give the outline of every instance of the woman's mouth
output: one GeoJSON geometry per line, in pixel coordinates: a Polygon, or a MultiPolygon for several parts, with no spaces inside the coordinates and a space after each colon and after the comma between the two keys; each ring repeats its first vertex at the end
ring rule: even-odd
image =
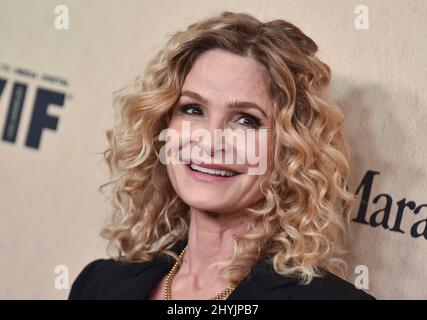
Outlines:
{"type": "Polygon", "coordinates": [[[185,164],[186,171],[194,178],[201,181],[213,183],[214,181],[218,183],[235,180],[233,179],[242,173],[235,172],[230,170],[222,169],[218,169],[208,168],[201,165],[197,165],[193,163],[185,164]]]}
{"type": "Polygon", "coordinates": [[[212,169],[197,165],[192,163],[193,164],[189,164],[189,166],[191,170],[205,173],[213,175],[221,176],[225,177],[224,176],[228,177],[237,175],[237,173],[232,171],[226,170],[218,170],[212,169]]]}

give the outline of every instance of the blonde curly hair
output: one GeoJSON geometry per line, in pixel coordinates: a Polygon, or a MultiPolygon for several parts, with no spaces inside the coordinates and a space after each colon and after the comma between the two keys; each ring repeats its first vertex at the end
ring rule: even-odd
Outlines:
{"type": "Polygon", "coordinates": [[[159,141],[159,133],[165,128],[170,111],[177,102],[185,78],[195,60],[202,52],[212,49],[220,49],[243,56],[253,57],[268,70],[268,92],[274,107],[274,125],[273,170],[267,183],[260,185],[265,198],[262,208],[250,209],[250,221],[247,233],[235,238],[235,254],[231,260],[222,262],[223,276],[235,285],[246,276],[260,257],[269,256],[275,271],[279,274],[298,277],[304,285],[310,283],[314,277],[321,277],[325,270],[344,277],[347,266],[342,257],[348,238],[350,212],[356,196],[347,190],[349,170],[349,151],[343,136],[344,115],[340,108],[327,97],[325,91],[331,79],[331,69],[315,55],[318,49],[317,44],[294,25],[284,20],[262,22],[248,14],[226,11],[192,24],[184,31],[178,31],[169,38],[166,45],[149,63],[142,77],[135,79],[131,92],[121,93],[115,99],[116,116],[114,128],[107,131],[109,147],[102,153],[113,179],[100,186],[100,190],[111,184],[112,218],[100,234],[109,241],[109,256],[117,260],[130,261],[149,261],[161,253],[178,258],[171,249],[178,241],[188,239],[189,217],[189,206],[178,197],[168,178],[165,166],[159,159],[159,150],[165,142],[159,141]]]}

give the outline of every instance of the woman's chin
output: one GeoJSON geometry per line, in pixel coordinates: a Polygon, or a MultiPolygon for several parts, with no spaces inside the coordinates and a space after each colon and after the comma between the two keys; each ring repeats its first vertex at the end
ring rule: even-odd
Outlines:
{"type": "Polygon", "coordinates": [[[202,197],[204,198],[196,198],[193,196],[189,197],[181,197],[183,198],[185,203],[190,207],[203,211],[208,211],[221,213],[222,212],[230,211],[232,204],[226,202],[215,200],[215,198],[214,197],[208,198],[202,197]]]}

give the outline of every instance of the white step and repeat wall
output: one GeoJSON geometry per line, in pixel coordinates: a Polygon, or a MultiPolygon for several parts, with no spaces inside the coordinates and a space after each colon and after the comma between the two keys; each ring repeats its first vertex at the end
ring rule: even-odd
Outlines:
{"type": "Polygon", "coordinates": [[[316,41],[320,47],[319,56],[334,70],[330,93],[343,108],[347,118],[347,132],[352,152],[351,189],[358,192],[358,202],[352,216],[352,244],[349,256],[354,281],[360,281],[359,274],[369,272],[369,288],[364,289],[378,298],[404,299],[427,298],[427,83],[425,75],[427,68],[427,0],[375,0],[355,1],[351,0],[203,1],[192,0],[174,1],[124,1],[114,0],[32,1],[0,0],[0,157],[1,161],[0,172],[0,299],[62,299],[68,296],[70,284],[85,265],[96,258],[106,257],[106,242],[98,234],[109,210],[109,203],[96,189],[108,180],[108,172],[100,154],[108,144],[104,132],[113,125],[112,93],[139,74],[153,54],[162,47],[169,33],[183,29],[193,21],[224,10],[249,12],[262,20],[281,18],[290,20],[316,41]],[[57,28],[65,25],[65,20],[55,22],[55,18],[68,10],[68,29],[57,28]],[[68,288],[66,281],[67,270],[69,278],[68,288]]]}

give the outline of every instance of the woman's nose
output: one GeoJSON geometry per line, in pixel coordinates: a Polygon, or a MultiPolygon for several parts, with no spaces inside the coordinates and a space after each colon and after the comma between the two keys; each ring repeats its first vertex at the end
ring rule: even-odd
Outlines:
{"type": "Polygon", "coordinates": [[[207,120],[207,130],[213,134],[214,131],[217,130],[221,130],[225,129],[225,120],[223,116],[219,114],[212,114],[207,120]]]}
{"type": "Polygon", "coordinates": [[[213,116],[208,119],[203,127],[203,128],[206,133],[201,140],[201,145],[204,151],[204,153],[212,157],[214,157],[216,153],[224,151],[224,142],[222,137],[224,132],[225,127],[223,117],[219,116],[213,116]]]}

